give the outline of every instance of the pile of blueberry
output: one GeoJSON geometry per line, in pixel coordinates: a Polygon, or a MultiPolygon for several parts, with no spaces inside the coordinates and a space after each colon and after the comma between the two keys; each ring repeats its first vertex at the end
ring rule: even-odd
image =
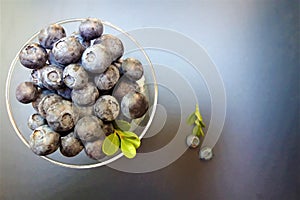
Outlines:
{"type": "Polygon", "coordinates": [[[124,48],[121,40],[113,35],[103,33],[103,24],[99,19],[89,18],[82,21],[79,26],[79,31],[67,36],[63,27],[58,24],[53,24],[41,30],[38,36],[39,43],[28,44],[19,52],[19,60],[24,67],[31,69],[30,81],[20,83],[16,89],[16,97],[19,102],[26,104],[31,103],[36,112],[28,118],[28,127],[33,130],[29,142],[31,149],[35,154],[43,156],[50,154],[59,149],[64,156],[71,157],[80,153],[83,149],[90,158],[98,160],[106,157],[102,150],[102,146],[104,138],[114,132],[113,121],[121,119],[129,122],[133,119],[140,118],[147,112],[149,105],[148,99],[141,91],[136,81],[142,78],[144,72],[141,62],[134,58],[122,59],[124,48]]]}

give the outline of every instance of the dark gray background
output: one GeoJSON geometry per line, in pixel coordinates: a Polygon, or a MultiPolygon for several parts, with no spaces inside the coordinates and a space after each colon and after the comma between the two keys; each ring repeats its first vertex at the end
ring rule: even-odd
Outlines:
{"type": "MultiPolygon", "coordinates": [[[[1,115],[0,158],[0,199],[113,199],[300,199],[300,157],[299,144],[300,140],[299,113],[299,89],[299,1],[270,1],[264,0],[248,1],[148,1],[45,1],[1,0],[1,94],[0,111],[1,115]],[[186,151],[182,157],[172,164],[161,170],[144,174],[129,174],[105,167],[89,170],[71,170],[53,165],[33,155],[18,139],[8,119],[4,101],[5,81],[11,60],[25,41],[35,32],[45,25],[62,19],[89,16],[98,17],[111,22],[127,30],[149,26],[173,29],[192,38],[206,49],[218,68],[224,81],[228,100],[226,121],[222,135],[214,150],[216,155],[212,161],[202,162],[196,159],[198,151],[186,151]]],[[[168,131],[171,127],[166,126],[163,131],[168,131]]]]}

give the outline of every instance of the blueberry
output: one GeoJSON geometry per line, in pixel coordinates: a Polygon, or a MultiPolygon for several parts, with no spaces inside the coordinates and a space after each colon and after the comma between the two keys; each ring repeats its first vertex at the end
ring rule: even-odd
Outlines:
{"type": "Polygon", "coordinates": [[[36,43],[30,43],[32,44],[28,44],[20,51],[19,56],[20,61],[22,65],[30,69],[35,69],[43,67],[45,65],[48,58],[48,55],[46,50],[40,45],[36,43]]]}
{"type": "Polygon", "coordinates": [[[123,72],[125,76],[132,80],[139,80],[143,75],[143,67],[140,61],[134,58],[128,58],[124,60],[123,59],[122,65],[121,67],[123,72]]]}
{"type": "Polygon", "coordinates": [[[124,47],[121,40],[115,36],[113,35],[107,34],[103,34],[101,37],[96,39],[93,44],[100,44],[106,47],[111,54],[113,60],[116,60],[122,56],[124,52],[124,47]]]}
{"type": "Polygon", "coordinates": [[[127,117],[133,119],[139,118],[143,116],[146,112],[148,110],[149,106],[148,100],[146,98],[142,93],[136,92],[131,92],[129,93],[123,97],[121,104],[121,109],[123,114],[127,117]]]}
{"type": "Polygon", "coordinates": [[[118,117],[119,111],[120,110],[118,101],[112,96],[108,95],[103,95],[97,100],[94,106],[94,111],[95,115],[104,121],[112,121],[118,117]]]}
{"type": "Polygon", "coordinates": [[[104,133],[102,129],[103,122],[100,119],[95,116],[89,115],[91,116],[86,116],[80,119],[77,123],[75,127],[74,132],[79,139],[83,142],[89,142],[94,141],[104,136],[104,133]]]}
{"type": "Polygon", "coordinates": [[[109,67],[113,60],[111,55],[109,51],[102,45],[101,44],[97,44],[89,47],[83,52],[82,59],[82,66],[88,71],[94,73],[102,73],[109,67]]]}
{"type": "Polygon", "coordinates": [[[58,149],[60,136],[57,132],[54,132],[48,125],[44,125],[35,129],[31,135],[30,136],[29,144],[31,149],[35,154],[43,156],[50,154],[54,152],[58,149]]]}
{"type": "Polygon", "coordinates": [[[63,77],[63,69],[57,66],[53,65],[48,65],[44,67],[43,67],[41,72],[42,74],[42,78],[41,80],[43,84],[43,86],[50,90],[54,90],[62,88],[64,86],[63,77]]]}
{"type": "Polygon", "coordinates": [[[49,56],[48,60],[51,65],[53,65],[63,68],[66,66],[62,64],[57,61],[54,56],[52,52],[52,51],[49,52],[49,56]]]}
{"type": "Polygon", "coordinates": [[[42,69],[44,68],[40,68],[38,69],[33,69],[31,72],[30,81],[34,84],[40,88],[44,88],[44,86],[42,80],[42,69]]]}
{"type": "Polygon", "coordinates": [[[62,38],[55,43],[54,43],[52,51],[53,55],[55,59],[59,64],[66,65],[73,63],[75,63],[79,61],[81,57],[83,50],[83,48],[79,41],[73,36],[70,36],[62,38]]]}
{"type": "Polygon", "coordinates": [[[47,49],[52,49],[54,43],[60,39],[66,36],[66,33],[64,29],[61,25],[57,24],[53,24],[41,30],[38,36],[39,41],[42,46],[47,49]]]}
{"type": "Polygon", "coordinates": [[[83,106],[86,106],[94,104],[96,100],[99,96],[99,92],[96,86],[91,82],[89,82],[81,89],[73,89],[71,94],[72,100],[75,104],[83,106]]]}
{"type": "Polygon", "coordinates": [[[84,147],[83,146],[80,140],[76,138],[74,132],[72,132],[67,135],[63,137],[61,137],[60,144],[60,151],[64,156],[71,157],[75,156],[81,152],[84,147]]]}
{"type": "Polygon", "coordinates": [[[105,72],[96,76],[95,75],[94,81],[99,90],[108,90],[112,88],[118,81],[120,76],[119,71],[117,67],[113,65],[110,65],[105,72]]]}
{"type": "Polygon", "coordinates": [[[114,128],[112,123],[105,123],[104,125],[103,123],[102,129],[105,135],[107,136],[113,133],[114,133],[114,128]]]}
{"type": "Polygon", "coordinates": [[[81,35],[77,32],[76,32],[72,34],[80,43],[84,49],[84,50],[89,47],[91,43],[90,40],[84,40],[81,35]]]}
{"type": "Polygon", "coordinates": [[[38,106],[42,99],[48,94],[53,94],[53,91],[47,90],[41,89],[43,90],[39,90],[39,93],[37,97],[32,103],[32,107],[37,111],[38,111],[38,106]]]}
{"type": "Polygon", "coordinates": [[[98,140],[97,140],[93,142],[89,142],[85,144],[85,152],[89,158],[90,157],[92,159],[96,160],[100,160],[104,158],[106,156],[103,152],[102,149],[103,141],[104,140],[100,139],[98,140]]]}
{"type": "Polygon", "coordinates": [[[63,80],[66,86],[67,86],[72,89],[80,89],[84,87],[88,82],[89,76],[88,78],[88,74],[80,64],[70,64],[64,69],[63,74],[63,80]]]}
{"type": "Polygon", "coordinates": [[[71,102],[66,100],[62,100],[62,101],[52,104],[47,110],[46,119],[49,125],[53,130],[61,132],[65,132],[70,130],[73,129],[78,119],[78,116],[76,112],[75,112],[71,102]]]}
{"type": "Polygon", "coordinates": [[[101,36],[101,35],[103,32],[103,26],[102,22],[98,19],[94,18],[88,18],[81,22],[81,23],[79,26],[79,32],[83,39],[84,38],[86,40],[91,40],[101,36]]]}
{"type": "Polygon", "coordinates": [[[58,95],[59,95],[65,99],[70,100],[71,100],[71,97],[72,89],[69,89],[71,88],[64,86],[66,87],[63,87],[59,89],[56,90],[58,95]]]}
{"type": "Polygon", "coordinates": [[[38,94],[39,94],[38,89],[32,82],[23,82],[19,84],[16,89],[16,99],[20,102],[26,104],[32,102],[37,98],[38,94]]]}
{"type": "Polygon", "coordinates": [[[130,92],[137,91],[137,92],[140,91],[140,88],[138,84],[134,81],[130,80],[127,78],[123,76],[118,82],[114,88],[112,95],[120,102],[124,96],[130,92]]]}
{"type": "Polygon", "coordinates": [[[39,114],[37,113],[35,113],[31,115],[30,116],[28,119],[28,123],[27,123],[29,128],[33,130],[39,127],[40,126],[44,125],[46,124],[46,120],[39,114]]]}
{"type": "Polygon", "coordinates": [[[50,93],[46,95],[40,100],[40,101],[37,107],[39,113],[42,117],[46,117],[47,111],[49,108],[49,107],[58,102],[62,101],[62,97],[54,93],[50,93]]]}
{"type": "Polygon", "coordinates": [[[93,115],[94,114],[93,111],[94,113],[94,108],[93,106],[95,105],[87,106],[80,106],[76,104],[74,104],[74,107],[79,117],[79,119],[80,119],[85,116],[93,115]]]}

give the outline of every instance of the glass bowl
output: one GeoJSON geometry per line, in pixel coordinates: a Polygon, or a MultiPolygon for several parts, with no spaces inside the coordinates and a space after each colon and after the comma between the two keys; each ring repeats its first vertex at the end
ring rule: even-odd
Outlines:
{"type": "MultiPolygon", "coordinates": [[[[134,57],[142,62],[144,69],[144,75],[138,83],[142,89],[141,92],[145,94],[149,101],[149,109],[143,117],[131,122],[131,129],[138,135],[140,139],[144,136],[150,125],[154,117],[157,101],[158,92],[155,73],[151,62],[146,53],[136,40],[126,32],[120,28],[106,21],[102,21],[104,28],[104,33],[113,34],[122,40],[125,51],[123,57],[134,57]]],[[[31,104],[22,104],[16,100],[15,93],[16,88],[19,83],[30,80],[30,74],[31,70],[24,67],[21,64],[18,57],[19,51],[12,62],[10,67],[6,84],[6,104],[9,117],[15,131],[18,136],[25,145],[29,148],[29,137],[32,132],[27,126],[27,120],[30,115],[36,112],[32,107],[31,104]]],[[[81,153],[74,157],[69,158],[62,155],[58,149],[54,153],[47,156],[39,156],[42,158],[57,165],[70,168],[81,169],[94,168],[108,164],[122,157],[123,155],[120,151],[113,156],[109,156],[97,161],[91,159],[85,154],[84,149],[81,153]]],[[[67,35],[77,31],[80,23],[83,19],[70,19],[56,22],[65,28],[67,35]]],[[[38,42],[38,31],[23,45],[33,42],[38,42]]],[[[37,156],[33,153],[34,156],[37,156]]]]}

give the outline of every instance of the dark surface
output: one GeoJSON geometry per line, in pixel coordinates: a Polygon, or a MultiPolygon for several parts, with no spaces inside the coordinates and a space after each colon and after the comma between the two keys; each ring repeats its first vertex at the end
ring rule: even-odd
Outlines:
{"type": "MultiPolygon", "coordinates": [[[[0,171],[1,181],[0,199],[169,199],[289,199],[293,200],[300,199],[300,154],[299,145],[300,139],[299,102],[300,98],[299,65],[299,1],[220,1],[193,1],[172,1],[145,3],[133,3],[114,2],[98,3],[90,1],[82,5],[58,2],[41,3],[1,0],[1,117],[0,171]],[[7,116],[4,101],[4,84],[9,65],[17,50],[31,34],[47,23],[66,18],[88,16],[100,17],[119,25],[126,30],[147,26],[157,26],[176,30],[192,38],[198,43],[205,47],[218,68],[224,81],[227,95],[227,115],[223,133],[214,150],[215,158],[208,162],[202,162],[197,159],[198,151],[186,151],[180,159],[163,169],[145,174],[131,174],[117,171],[107,167],[88,170],[72,170],[56,166],[33,155],[21,142],[14,133],[7,116]]],[[[167,132],[172,128],[171,123],[162,130],[167,132]]]]}

